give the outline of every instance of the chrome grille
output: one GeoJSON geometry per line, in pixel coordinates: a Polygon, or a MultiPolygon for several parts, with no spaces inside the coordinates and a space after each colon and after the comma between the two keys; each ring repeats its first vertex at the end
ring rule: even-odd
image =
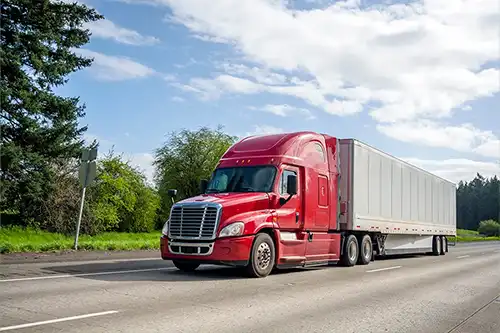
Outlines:
{"type": "Polygon", "coordinates": [[[174,205],[171,211],[169,227],[169,238],[186,239],[203,239],[210,240],[215,238],[215,235],[218,224],[220,207],[216,205],[201,204],[198,203],[194,204],[184,204],[174,205]]]}

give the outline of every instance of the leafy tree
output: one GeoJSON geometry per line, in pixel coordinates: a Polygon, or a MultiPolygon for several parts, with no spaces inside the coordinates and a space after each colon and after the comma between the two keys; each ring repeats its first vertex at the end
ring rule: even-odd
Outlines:
{"type": "Polygon", "coordinates": [[[79,98],[57,96],[52,89],[67,82],[67,76],[71,73],[91,65],[91,60],[76,55],[73,50],[89,42],[90,32],[82,28],[83,24],[104,18],[94,10],[76,2],[72,4],[45,0],[4,0],[1,4],[1,40],[0,61],[1,73],[0,90],[1,172],[0,176],[2,192],[0,203],[0,211],[9,210],[19,212],[22,223],[40,223],[44,218],[44,206],[54,189],[55,167],[64,163],[66,159],[78,157],[83,144],[82,135],[87,128],[78,126],[78,118],[84,117],[84,105],[79,105],[79,98]]]}
{"type": "Polygon", "coordinates": [[[90,196],[89,205],[94,219],[93,230],[95,233],[105,231],[146,232],[154,229],[156,212],[159,206],[159,198],[155,190],[149,188],[146,184],[144,175],[133,167],[127,162],[122,160],[122,156],[117,156],[112,153],[98,162],[97,175],[96,181],[90,188],[90,196]]]}
{"type": "Polygon", "coordinates": [[[199,193],[199,183],[201,179],[209,178],[217,163],[220,158],[231,145],[236,141],[236,137],[223,133],[221,125],[214,130],[204,127],[194,131],[185,129],[178,132],[172,132],[163,146],[157,149],[154,164],[157,168],[155,178],[159,186],[159,191],[161,198],[161,209],[159,225],[168,217],[171,202],[167,197],[167,189],[178,189],[178,195],[180,199],[193,196],[199,193]]]}
{"type": "Polygon", "coordinates": [[[142,186],[137,189],[137,199],[133,211],[128,219],[126,219],[122,225],[122,230],[133,232],[150,232],[155,229],[157,212],[160,206],[160,198],[157,191],[147,186],[142,186]]]}

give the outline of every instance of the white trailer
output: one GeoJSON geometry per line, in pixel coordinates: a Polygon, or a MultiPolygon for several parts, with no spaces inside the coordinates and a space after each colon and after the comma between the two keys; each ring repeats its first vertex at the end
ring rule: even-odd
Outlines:
{"type": "Polygon", "coordinates": [[[455,184],[381,151],[355,139],[341,139],[340,144],[340,162],[341,177],[339,185],[341,200],[345,213],[340,216],[340,229],[347,232],[370,233],[374,242],[375,251],[379,255],[422,253],[432,252],[436,255],[444,255],[448,250],[448,241],[446,236],[456,236],[456,188],[455,184]]]}

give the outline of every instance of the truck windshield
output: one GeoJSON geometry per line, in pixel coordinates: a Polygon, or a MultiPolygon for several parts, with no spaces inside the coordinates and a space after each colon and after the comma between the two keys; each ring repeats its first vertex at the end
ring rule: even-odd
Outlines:
{"type": "Polygon", "coordinates": [[[272,166],[256,166],[254,167],[242,167],[222,168],[216,169],[208,185],[206,193],[242,192],[270,192],[272,189],[273,182],[276,172],[276,168],[272,166]]]}

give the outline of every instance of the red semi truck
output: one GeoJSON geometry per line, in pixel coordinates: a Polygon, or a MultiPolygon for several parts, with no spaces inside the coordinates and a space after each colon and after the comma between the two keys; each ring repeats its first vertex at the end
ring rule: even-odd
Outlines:
{"type": "MultiPolygon", "coordinates": [[[[275,269],[339,263],[345,266],[366,265],[377,255],[430,253],[443,256],[448,250],[447,236],[456,236],[456,188],[454,184],[354,139],[339,139],[328,135],[306,131],[300,132],[247,137],[232,145],[221,158],[209,181],[202,181],[200,195],[173,204],[168,221],[164,225],[161,238],[161,257],[172,261],[177,268],[184,271],[192,271],[202,264],[217,264],[244,267],[252,277],[265,277],[275,269]]],[[[176,190],[170,190],[170,195],[175,196],[176,190]]]]}

